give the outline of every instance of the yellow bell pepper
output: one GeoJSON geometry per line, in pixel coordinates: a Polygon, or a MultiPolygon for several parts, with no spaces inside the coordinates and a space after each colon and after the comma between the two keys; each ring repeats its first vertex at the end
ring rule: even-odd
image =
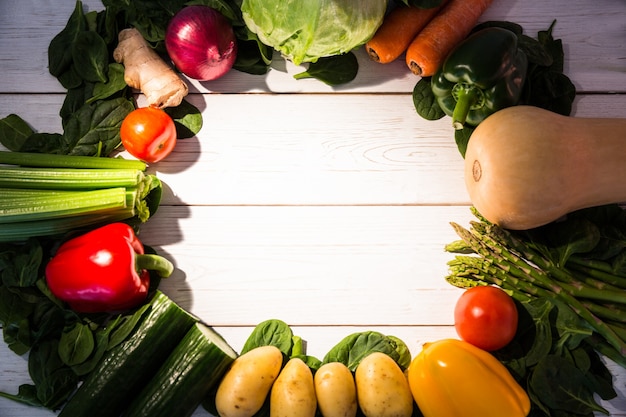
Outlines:
{"type": "Polygon", "coordinates": [[[453,339],[444,339],[431,343],[425,344],[422,351],[414,358],[408,369],[408,379],[412,394],[424,417],[526,417],[530,410],[530,399],[524,389],[518,384],[504,365],[491,354],[464,341],[453,339]]]}

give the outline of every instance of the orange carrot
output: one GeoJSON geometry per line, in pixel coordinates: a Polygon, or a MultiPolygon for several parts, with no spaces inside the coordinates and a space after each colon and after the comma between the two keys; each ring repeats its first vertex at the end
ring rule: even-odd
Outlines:
{"type": "Polygon", "coordinates": [[[450,0],[448,4],[433,18],[415,38],[406,50],[406,62],[411,71],[415,74],[424,77],[432,76],[438,69],[452,49],[464,39],[471,31],[480,17],[494,0],[450,0]]]}
{"type": "Polygon", "coordinates": [[[417,35],[436,14],[447,0],[443,0],[440,6],[426,9],[409,6],[399,6],[389,12],[385,17],[383,22],[374,35],[365,45],[366,50],[370,58],[374,61],[384,64],[392,62],[405,52],[408,46],[417,35]]]}

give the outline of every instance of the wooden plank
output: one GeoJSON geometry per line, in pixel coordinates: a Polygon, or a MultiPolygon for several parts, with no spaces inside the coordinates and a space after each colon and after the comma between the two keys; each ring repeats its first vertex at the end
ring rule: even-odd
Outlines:
{"type": "Polygon", "coordinates": [[[144,242],[172,259],[177,268],[173,276],[162,282],[162,289],[176,301],[213,325],[250,325],[269,318],[278,318],[299,325],[336,325],[413,324],[452,325],[451,309],[460,291],[445,282],[446,262],[454,256],[444,251],[444,245],[457,239],[449,221],[467,224],[472,216],[467,207],[366,206],[362,207],[172,207],[164,206],[142,229],[141,236],[144,242]]]}
{"type": "MultiPolygon", "coordinates": [[[[397,204],[448,205],[469,204],[463,177],[463,161],[456,147],[448,117],[437,121],[426,121],[416,114],[409,95],[291,95],[261,94],[239,95],[209,94],[192,96],[190,100],[202,110],[205,124],[197,137],[180,140],[174,152],[165,160],[149,169],[167,185],[162,204],[235,205],[294,204],[298,205],[353,204],[360,205],[397,204]]],[[[63,99],[63,95],[4,95],[0,101],[0,118],[14,112],[19,114],[37,130],[45,132],[62,132],[58,113],[63,99]]],[[[575,114],[582,116],[619,117],[626,106],[626,95],[579,95],[575,105],[575,114]]]]}
{"type": "MultiPolygon", "coordinates": [[[[582,0],[569,1],[565,7],[559,2],[546,2],[541,0],[515,1],[494,1],[481,20],[509,20],[522,24],[529,36],[536,37],[537,31],[547,29],[553,20],[558,20],[554,30],[554,36],[563,40],[565,51],[565,71],[581,92],[592,92],[603,91],[626,92],[626,75],[625,52],[623,46],[623,23],[626,16],[626,10],[621,0],[600,0],[593,2],[582,0]]],[[[0,80],[0,92],[62,92],[60,84],[47,73],[47,49],[51,39],[64,27],[76,3],[72,0],[54,1],[22,0],[18,2],[1,2],[0,10],[0,56],[3,60],[3,76],[0,80]]],[[[292,75],[303,70],[303,66],[297,67],[276,56],[272,70],[265,76],[248,75],[234,71],[213,82],[190,82],[194,91],[231,93],[236,92],[410,92],[418,79],[409,72],[402,58],[383,67],[369,60],[361,47],[357,52],[360,68],[358,78],[351,83],[335,89],[313,80],[294,80],[292,75]]],[[[89,10],[102,10],[101,1],[88,0],[83,2],[89,10]]]]}

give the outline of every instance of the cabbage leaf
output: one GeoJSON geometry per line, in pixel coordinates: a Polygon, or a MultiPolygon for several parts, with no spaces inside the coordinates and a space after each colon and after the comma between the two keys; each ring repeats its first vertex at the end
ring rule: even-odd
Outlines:
{"type": "Polygon", "coordinates": [[[383,21],[387,7],[387,0],[243,0],[241,7],[243,19],[250,30],[257,35],[261,42],[273,48],[297,65],[306,62],[316,62],[318,58],[344,54],[366,43],[374,34],[383,21]]]}

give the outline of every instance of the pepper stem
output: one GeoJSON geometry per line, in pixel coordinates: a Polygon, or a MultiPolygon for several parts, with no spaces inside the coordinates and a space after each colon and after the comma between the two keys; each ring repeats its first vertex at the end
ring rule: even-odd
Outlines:
{"type": "Polygon", "coordinates": [[[455,130],[459,130],[463,128],[469,111],[482,99],[482,94],[477,88],[463,83],[457,83],[453,89],[453,95],[456,100],[456,104],[452,116],[452,124],[455,130]]]}
{"type": "Polygon", "coordinates": [[[169,277],[172,273],[174,269],[173,265],[170,261],[163,257],[155,254],[136,254],[135,259],[135,263],[137,270],[142,270],[155,271],[159,276],[164,277],[169,277]]]}

